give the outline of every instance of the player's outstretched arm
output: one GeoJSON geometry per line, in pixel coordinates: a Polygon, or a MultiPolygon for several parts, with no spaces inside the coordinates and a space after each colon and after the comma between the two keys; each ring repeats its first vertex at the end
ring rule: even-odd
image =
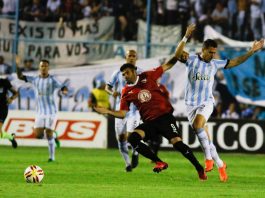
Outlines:
{"type": "Polygon", "coordinates": [[[106,108],[100,107],[93,107],[95,111],[101,114],[105,114],[110,115],[117,118],[123,118],[127,115],[126,114],[128,111],[121,110],[117,111],[111,110],[106,108]]]}
{"type": "Polygon", "coordinates": [[[106,83],[105,90],[106,92],[111,95],[115,98],[120,95],[120,93],[116,91],[113,91],[111,86],[107,84],[106,83]]]}
{"type": "Polygon", "coordinates": [[[26,79],[19,67],[20,61],[20,57],[18,56],[16,56],[16,71],[18,79],[26,81],[26,79]]]}
{"type": "Polygon", "coordinates": [[[235,58],[231,60],[230,61],[226,68],[231,68],[239,65],[244,62],[251,56],[258,51],[263,48],[264,44],[264,39],[262,39],[258,41],[254,41],[254,42],[250,50],[245,54],[241,56],[235,58]]]}
{"type": "Polygon", "coordinates": [[[162,67],[164,71],[171,69],[175,63],[176,63],[178,59],[180,59],[184,48],[186,43],[188,39],[191,35],[193,31],[194,31],[196,26],[194,25],[196,24],[190,24],[187,28],[185,35],[178,45],[175,52],[174,56],[168,61],[164,64],[163,63],[162,67]]]}

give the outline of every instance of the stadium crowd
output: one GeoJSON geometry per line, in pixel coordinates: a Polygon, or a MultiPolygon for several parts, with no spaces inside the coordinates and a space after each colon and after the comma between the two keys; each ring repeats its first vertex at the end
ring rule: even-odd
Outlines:
{"type": "MultiPolygon", "coordinates": [[[[152,7],[151,18],[152,24],[167,26],[168,25],[181,25],[182,29],[182,37],[185,32],[185,29],[190,22],[196,23],[197,28],[194,36],[196,40],[202,42],[203,36],[203,28],[208,24],[212,25],[219,32],[231,38],[243,41],[247,41],[259,39],[265,36],[265,0],[213,0],[209,1],[205,0],[157,0],[152,2],[152,7]]],[[[141,19],[146,20],[146,0],[24,0],[20,2],[19,12],[20,20],[32,21],[53,22],[65,21],[71,24],[73,30],[76,26],[76,21],[85,18],[92,18],[96,20],[105,16],[115,16],[115,22],[114,40],[122,40],[124,41],[137,40],[137,20],[141,19]]],[[[223,84],[223,80],[217,79],[216,92],[217,102],[214,113],[214,117],[219,118],[228,118],[259,119],[257,120],[265,119],[265,111],[264,107],[241,104],[229,93],[225,84],[223,84]]],[[[2,15],[14,15],[16,10],[16,0],[0,0],[0,11],[2,15]]],[[[4,63],[4,56],[0,56],[0,72],[8,75],[11,71],[11,67],[4,63]]],[[[24,71],[37,70],[34,66],[34,59],[24,60],[24,71]]]]}
{"type": "MultiPolygon", "coordinates": [[[[205,25],[210,24],[222,34],[238,40],[245,41],[257,40],[265,36],[265,22],[264,18],[265,14],[265,0],[213,0],[209,1],[205,0],[157,0],[152,2],[152,7],[151,18],[152,24],[165,25],[181,25],[182,29],[182,36],[184,35],[187,24],[191,23],[196,23],[197,27],[196,39],[202,42],[203,36],[203,29],[205,25]]],[[[146,18],[146,0],[24,0],[20,2],[20,19],[30,21],[47,21],[47,22],[64,20],[70,23],[74,29],[77,20],[85,18],[94,18],[95,20],[105,16],[114,16],[116,21],[115,26],[115,32],[114,39],[127,41],[132,40],[137,40],[137,20],[146,18]]],[[[0,0],[1,14],[11,15],[15,13],[16,7],[16,0],[0,0]]]]}

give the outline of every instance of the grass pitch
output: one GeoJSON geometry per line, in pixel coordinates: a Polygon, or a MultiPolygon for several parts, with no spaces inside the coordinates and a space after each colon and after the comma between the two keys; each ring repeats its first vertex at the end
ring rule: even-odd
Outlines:
{"type": "MultiPolygon", "coordinates": [[[[155,198],[188,197],[209,197],[213,198],[218,197],[265,197],[265,191],[264,187],[265,177],[265,155],[227,154],[221,154],[222,158],[227,162],[228,168],[229,180],[226,184],[219,181],[217,168],[208,174],[208,180],[204,182],[199,181],[196,172],[186,159],[183,158],[179,153],[171,151],[160,151],[159,156],[169,164],[169,168],[161,173],[157,174],[152,172],[153,164],[147,159],[140,157],[139,166],[130,173],[126,173],[124,163],[117,149],[89,149],[63,148],[57,149],[56,157],[56,161],[51,163],[47,163],[48,155],[48,149],[45,147],[20,147],[16,149],[5,146],[0,146],[0,198],[11,197],[39,197],[55,197],[60,198],[73,197],[78,198],[85,197],[100,198],[104,197],[109,198],[141,198],[150,197],[155,198]],[[40,166],[45,171],[45,176],[41,184],[30,184],[26,183],[23,177],[23,173],[26,167],[33,164],[40,166]]],[[[202,153],[195,153],[199,160],[203,161],[202,153]]]]}

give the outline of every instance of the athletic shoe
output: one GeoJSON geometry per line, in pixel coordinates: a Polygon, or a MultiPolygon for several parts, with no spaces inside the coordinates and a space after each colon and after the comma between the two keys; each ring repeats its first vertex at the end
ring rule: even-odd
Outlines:
{"type": "Polygon", "coordinates": [[[202,181],[204,181],[208,179],[208,178],[205,171],[203,170],[201,171],[197,171],[199,176],[199,179],[202,181]]]}
{"type": "Polygon", "coordinates": [[[125,170],[127,171],[125,172],[132,172],[132,167],[133,166],[130,165],[126,166],[125,170]]]}
{"type": "Polygon", "coordinates": [[[15,139],[15,134],[14,133],[10,134],[14,137],[12,138],[14,139],[10,140],[12,144],[13,149],[14,148],[17,148],[17,143],[15,139]]]}
{"type": "Polygon", "coordinates": [[[214,162],[214,160],[207,160],[206,158],[205,163],[205,171],[208,172],[212,170],[213,170],[214,162]]]}
{"type": "Polygon", "coordinates": [[[55,130],[54,132],[56,135],[56,137],[54,138],[56,145],[57,148],[60,148],[61,144],[58,137],[58,134],[55,130]]]}
{"type": "Polygon", "coordinates": [[[48,162],[53,162],[54,160],[50,158],[49,157],[48,162]]]}
{"type": "Polygon", "coordinates": [[[156,162],[156,164],[154,168],[153,167],[153,172],[157,172],[158,173],[162,171],[163,170],[168,168],[168,164],[164,162],[156,162]]]}
{"type": "Polygon", "coordinates": [[[226,172],[226,170],[227,166],[225,162],[223,162],[223,167],[222,167],[218,169],[219,171],[219,177],[221,182],[226,182],[228,180],[228,176],[226,172]]]}
{"type": "Polygon", "coordinates": [[[138,166],[139,158],[139,154],[136,155],[132,154],[132,158],[131,163],[132,168],[136,168],[138,166]]]}

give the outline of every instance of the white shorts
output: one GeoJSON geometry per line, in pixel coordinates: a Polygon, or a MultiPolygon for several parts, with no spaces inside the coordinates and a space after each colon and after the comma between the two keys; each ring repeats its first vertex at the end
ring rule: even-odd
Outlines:
{"type": "Polygon", "coordinates": [[[121,119],[115,118],[115,127],[116,135],[118,136],[127,132],[133,132],[133,131],[141,122],[140,115],[138,111],[132,116],[131,114],[123,119],[121,119]]]}
{"type": "Polygon", "coordinates": [[[186,108],[188,115],[188,119],[190,124],[192,125],[194,120],[196,116],[196,115],[200,114],[200,115],[204,116],[204,117],[206,121],[207,122],[211,115],[213,111],[213,106],[215,105],[211,102],[206,102],[204,103],[199,106],[191,106],[187,105],[186,108]]]}
{"type": "Polygon", "coordinates": [[[52,115],[48,116],[36,116],[35,121],[34,128],[42,128],[54,130],[55,128],[55,126],[57,119],[56,115],[52,115]]]}

